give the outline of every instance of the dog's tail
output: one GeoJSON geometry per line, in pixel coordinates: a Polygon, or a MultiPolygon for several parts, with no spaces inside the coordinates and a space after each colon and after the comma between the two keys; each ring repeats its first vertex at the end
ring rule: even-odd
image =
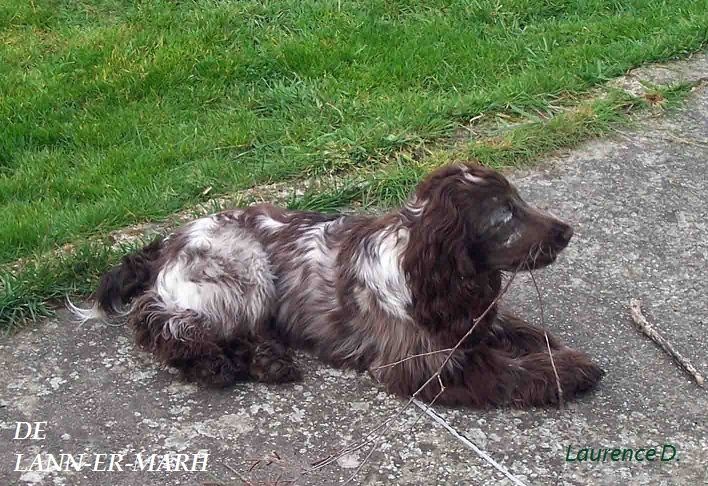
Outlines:
{"type": "Polygon", "coordinates": [[[163,248],[163,239],[158,237],[148,245],[133,254],[124,256],[120,264],[111,269],[103,275],[97,288],[94,293],[94,305],[89,308],[80,308],[76,306],[67,299],[67,307],[77,319],[83,322],[94,319],[104,319],[109,316],[123,313],[121,309],[133,299],[146,291],[154,282],[159,271],[157,263],[163,248]]]}

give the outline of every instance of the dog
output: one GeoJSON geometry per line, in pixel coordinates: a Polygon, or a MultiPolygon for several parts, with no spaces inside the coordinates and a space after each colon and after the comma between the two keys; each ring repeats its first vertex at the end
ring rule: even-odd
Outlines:
{"type": "Polygon", "coordinates": [[[102,277],[91,309],[71,308],[81,320],[126,314],[137,344],[189,378],[209,386],[224,387],[245,379],[279,384],[302,379],[291,350],[304,349],[332,366],[367,371],[391,393],[440,404],[476,407],[522,407],[550,405],[595,388],[604,373],[586,354],[560,344],[553,336],[499,309],[498,301],[504,272],[537,269],[552,263],[573,237],[570,225],[524,202],[515,188],[500,173],[470,163],[442,167],[429,174],[400,209],[381,216],[328,214],[288,210],[266,204],[225,211],[197,219],[129,256],[102,277]]]}

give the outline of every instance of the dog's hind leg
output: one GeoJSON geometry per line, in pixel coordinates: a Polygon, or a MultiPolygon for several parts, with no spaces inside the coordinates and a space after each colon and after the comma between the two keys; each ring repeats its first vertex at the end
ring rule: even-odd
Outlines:
{"type": "Polygon", "coordinates": [[[275,309],[275,280],[265,248],[246,231],[230,220],[209,217],[197,220],[179,231],[173,239],[162,269],[156,276],[153,288],[136,300],[129,314],[129,319],[136,333],[136,341],[162,361],[181,370],[185,376],[211,386],[226,386],[236,381],[251,379],[266,382],[285,382],[300,379],[300,374],[284,344],[275,339],[269,326],[275,309]]]}
{"type": "Polygon", "coordinates": [[[139,347],[150,352],[162,363],[177,368],[187,378],[212,387],[224,387],[250,378],[249,369],[254,347],[252,342],[249,338],[233,336],[227,339],[220,336],[218,330],[221,326],[213,324],[206,316],[190,310],[175,310],[167,308],[158,295],[149,291],[138,299],[130,312],[128,321],[134,332],[135,340],[139,347]]]}
{"type": "MultiPolygon", "coordinates": [[[[249,380],[250,376],[247,361],[238,356],[235,360],[232,353],[222,346],[216,345],[214,348],[190,358],[179,357],[168,360],[168,364],[180,370],[185,378],[209,387],[220,388],[230,386],[237,382],[249,380]]],[[[187,345],[182,344],[178,353],[191,356],[193,350],[187,345]]]]}
{"type": "Polygon", "coordinates": [[[240,380],[268,378],[274,380],[281,378],[276,372],[251,374],[256,355],[268,353],[257,350],[264,339],[258,333],[274,312],[275,286],[266,249],[234,220],[215,217],[207,217],[196,220],[177,231],[167,243],[163,265],[156,277],[152,288],[135,301],[129,317],[136,332],[136,341],[162,361],[181,370],[185,376],[211,386],[225,386],[240,380]]]}
{"type": "Polygon", "coordinates": [[[269,383],[283,383],[301,380],[301,374],[294,362],[291,352],[284,343],[277,340],[265,329],[258,328],[225,338],[219,334],[226,325],[210,322],[209,318],[191,310],[169,310],[155,292],[149,292],[137,300],[129,316],[129,323],[134,330],[136,343],[143,349],[152,353],[160,361],[181,371],[184,377],[210,387],[226,387],[239,381],[254,380],[269,383]]]}

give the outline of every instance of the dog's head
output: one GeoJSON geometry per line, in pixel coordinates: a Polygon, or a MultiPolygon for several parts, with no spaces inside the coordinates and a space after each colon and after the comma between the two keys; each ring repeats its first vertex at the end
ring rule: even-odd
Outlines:
{"type": "Polygon", "coordinates": [[[459,247],[456,251],[465,251],[478,269],[499,270],[534,269],[549,265],[568,244],[573,234],[572,228],[561,220],[524,202],[516,189],[499,172],[473,165],[457,165],[445,167],[434,172],[417,188],[415,200],[421,202],[424,219],[428,224],[428,230],[440,232],[437,239],[443,243],[447,237],[459,247]]]}

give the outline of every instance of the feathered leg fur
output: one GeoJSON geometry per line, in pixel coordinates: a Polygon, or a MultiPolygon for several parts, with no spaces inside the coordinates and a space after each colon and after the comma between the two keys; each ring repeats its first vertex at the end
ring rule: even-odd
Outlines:
{"type": "MultiPolygon", "coordinates": [[[[548,338],[553,358],[552,365],[544,330],[529,324],[522,320],[506,314],[500,314],[495,320],[484,340],[473,347],[465,350],[459,360],[462,369],[444,372],[441,377],[444,390],[440,394],[440,381],[434,380],[420,392],[419,399],[430,402],[435,398],[438,405],[461,405],[474,407],[505,406],[523,407],[555,404],[559,402],[558,385],[553,367],[554,363],[565,399],[572,398],[593,389],[604,375],[604,371],[590,360],[589,355],[563,345],[548,332],[548,338]]],[[[412,395],[418,388],[403,391],[405,395],[412,395]]],[[[407,381],[402,377],[398,379],[390,377],[398,383],[407,381]]],[[[418,386],[424,383],[419,381],[418,386]]]]}
{"type": "Polygon", "coordinates": [[[257,334],[237,334],[224,337],[218,333],[224,326],[211,322],[209,318],[190,310],[182,311],[168,310],[155,292],[148,292],[137,300],[129,315],[129,323],[134,332],[136,343],[143,349],[150,352],[160,361],[181,371],[185,377],[211,387],[225,387],[240,381],[253,380],[271,383],[281,383],[299,380],[301,376],[288,349],[265,332],[257,334]]]}

